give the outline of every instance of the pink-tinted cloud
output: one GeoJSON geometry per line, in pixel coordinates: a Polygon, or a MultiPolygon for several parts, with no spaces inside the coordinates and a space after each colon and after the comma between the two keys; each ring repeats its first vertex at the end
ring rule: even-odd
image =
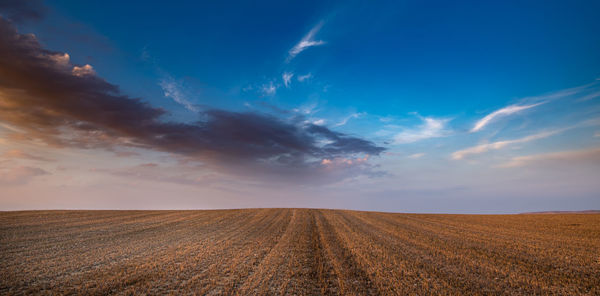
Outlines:
{"type": "Polygon", "coordinates": [[[18,167],[10,168],[8,169],[0,170],[0,184],[5,185],[18,185],[25,184],[29,182],[34,178],[38,176],[47,175],[51,173],[39,168],[23,166],[18,167]]]}
{"type": "Polygon", "coordinates": [[[4,158],[15,159],[13,158],[26,159],[40,161],[52,161],[52,159],[35,155],[30,154],[18,149],[14,149],[5,152],[0,155],[0,156],[4,158]]]}
{"type": "Polygon", "coordinates": [[[558,165],[562,166],[575,163],[580,164],[587,164],[600,165],[600,148],[590,148],[588,149],[564,151],[515,157],[509,161],[499,166],[506,168],[528,166],[553,165],[558,165]]]}

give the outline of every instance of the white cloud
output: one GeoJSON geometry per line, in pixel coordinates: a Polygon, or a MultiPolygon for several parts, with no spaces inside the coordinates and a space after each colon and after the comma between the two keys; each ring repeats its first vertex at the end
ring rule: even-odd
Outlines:
{"type": "Polygon", "coordinates": [[[198,107],[193,104],[189,101],[184,93],[180,84],[171,77],[167,75],[160,80],[159,85],[162,89],[165,97],[170,97],[176,102],[183,106],[187,109],[194,112],[198,112],[199,111],[198,107]]]}
{"type": "Polygon", "coordinates": [[[291,80],[294,75],[293,73],[288,72],[284,72],[282,75],[282,77],[284,84],[286,88],[290,86],[291,80]]]}
{"type": "Polygon", "coordinates": [[[596,97],[600,96],[600,91],[598,91],[598,86],[597,82],[593,82],[587,84],[571,88],[561,90],[537,96],[523,98],[520,102],[530,102],[530,104],[524,105],[511,105],[495,111],[489,114],[475,123],[474,127],[471,130],[471,132],[476,132],[482,129],[495,119],[513,114],[553,101],[568,98],[573,98],[576,96],[583,96],[575,101],[583,101],[590,100],[596,97]]]}
{"type": "Polygon", "coordinates": [[[413,159],[418,159],[424,156],[426,154],[424,153],[417,153],[413,154],[406,157],[413,159]]]}
{"type": "Polygon", "coordinates": [[[577,161],[587,163],[600,163],[600,148],[591,148],[589,149],[565,151],[533,155],[514,157],[510,161],[499,166],[504,168],[519,167],[533,164],[564,163],[572,163],[577,161]]]}
{"type": "Polygon", "coordinates": [[[379,117],[379,121],[381,122],[388,123],[393,121],[394,119],[394,118],[390,116],[385,116],[387,117],[379,117]]]}
{"type": "Polygon", "coordinates": [[[302,38],[299,43],[298,43],[289,51],[289,55],[287,59],[288,62],[292,60],[296,56],[307,48],[321,45],[326,43],[321,40],[314,40],[315,36],[321,28],[324,22],[320,22],[314,27],[309,31],[309,33],[302,38]]]}
{"type": "Polygon", "coordinates": [[[197,105],[193,104],[189,99],[189,92],[183,87],[182,83],[173,78],[170,74],[163,70],[157,65],[156,61],[150,54],[146,45],[142,50],[141,55],[141,59],[145,61],[150,63],[155,69],[160,78],[158,84],[161,88],[165,97],[173,99],[177,103],[181,105],[188,110],[195,112],[201,111],[200,110],[197,105]]]}
{"type": "Polygon", "coordinates": [[[486,152],[490,150],[498,150],[512,144],[523,143],[532,141],[544,138],[572,129],[584,127],[588,127],[600,125],[600,118],[592,118],[567,127],[539,133],[521,138],[512,140],[499,141],[495,142],[482,144],[465,149],[457,151],[452,154],[452,158],[456,160],[461,159],[468,155],[474,154],[478,154],[486,152]]]}
{"type": "Polygon", "coordinates": [[[312,124],[317,125],[325,125],[326,121],[325,119],[317,119],[319,120],[314,120],[312,123],[312,124]]]}
{"type": "Polygon", "coordinates": [[[354,113],[342,119],[341,121],[334,125],[335,126],[337,127],[345,125],[351,119],[356,118],[360,118],[360,117],[365,115],[367,113],[362,112],[360,113],[354,113]]]}
{"type": "Polygon", "coordinates": [[[558,130],[543,132],[536,134],[517,139],[511,140],[499,141],[490,143],[482,144],[461,150],[452,153],[452,159],[459,160],[464,158],[469,155],[478,154],[484,153],[491,150],[498,150],[510,145],[520,143],[524,143],[548,137],[557,134],[567,129],[558,130]]]}
{"type": "Polygon", "coordinates": [[[561,90],[553,92],[538,96],[524,98],[523,101],[534,102],[544,102],[556,100],[561,99],[575,95],[590,89],[588,88],[596,84],[592,82],[587,84],[571,88],[561,90]]]}
{"type": "Polygon", "coordinates": [[[477,122],[471,130],[471,132],[477,132],[483,128],[489,123],[498,117],[502,117],[506,116],[525,110],[529,109],[544,103],[544,102],[534,104],[526,105],[512,105],[502,108],[491,113],[481,119],[477,122]]]}
{"type": "Polygon", "coordinates": [[[431,117],[420,117],[423,121],[422,125],[415,129],[407,129],[399,133],[394,136],[394,144],[401,144],[410,143],[426,139],[446,136],[448,133],[445,127],[449,119],[438,119],[431,117]]]}
{"type": "Polygon", "coordinates": [[[264,84],[261,89],[261,90],[264,95],[271,96],[276,94],[277,86],[274,85],[273,82],[269,82],[269,84],[264,84]]]}
{"type": "Polygon", "coordinates": [[[594,137],[600,137],[600,131],[596,132],[595,131],[594,137]]]}
{"type": "Polygon", "coordinates": [[[600,91],[596,92],[594,92],[584,96],[578,99],[577,101],[587,101],[593,99],[597,97],[600,97],[600,91]]]}
{"type": "Polygon", "coordinates": [[[302,75],[297,76],[297,80],[300,82],[302,82],[306,80],[311,78],[313,74],[309,73],[308,74],[302,75]]]}
{"type": "Polygon", "coordinates": [[[319,109],[316,108],[318,107],[317,103],[310,103],[312,104],[307,104],[297,108],[292,109],[292,111],[298,113],[306,115],[310,115],[316,113],[319,109]]]}

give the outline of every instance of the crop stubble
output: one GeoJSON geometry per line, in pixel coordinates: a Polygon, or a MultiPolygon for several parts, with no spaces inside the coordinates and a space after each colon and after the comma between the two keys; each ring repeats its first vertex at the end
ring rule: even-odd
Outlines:
{"type": "Polygon", "coordinates": [[[569,294],[600,295],[600,214],[498,215],[442,215],[406,214],[308,209],[246,209],[241,210],[187,211],[39,211],[0,212],[0,294],[60,293],[65,294],[226,294],[273,294],[298,295],[341,294],[360,295],[455,294],[569,294]]]}

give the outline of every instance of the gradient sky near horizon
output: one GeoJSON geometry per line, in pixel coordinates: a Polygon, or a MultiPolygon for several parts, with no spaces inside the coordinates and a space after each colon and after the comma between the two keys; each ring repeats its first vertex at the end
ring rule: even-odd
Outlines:
{"type": "Polygon", "coordinates": [[[0,210],[41,209],[197,209],[263,207],[312,207],[403,212],[456,213],[512,213],[533,211],[600,209],[600,2],[596,1],[380,1],[283,1],[245,2],[207,1],[165,2],[139,1],[9,1],[0,1],[0,210]]]}

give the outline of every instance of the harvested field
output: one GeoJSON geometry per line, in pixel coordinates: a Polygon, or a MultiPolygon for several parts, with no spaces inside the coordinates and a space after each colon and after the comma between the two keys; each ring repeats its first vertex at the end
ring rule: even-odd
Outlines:
{"type": "Polygon", "coordinates": [[[600,214],[494,215],[445,215],[399,214],[334,210],[282,209],[250,209],[245,210],[186,211],[40,211],[0,213],[0,294],[38,294],[48,292],[60,294],[230,294],[277,294],[294,295],[343,294],[355,295],[500,294],[530,295],[535,294],[600,295],[600,214]]]}

